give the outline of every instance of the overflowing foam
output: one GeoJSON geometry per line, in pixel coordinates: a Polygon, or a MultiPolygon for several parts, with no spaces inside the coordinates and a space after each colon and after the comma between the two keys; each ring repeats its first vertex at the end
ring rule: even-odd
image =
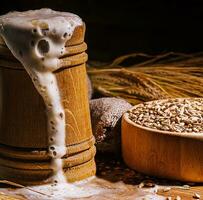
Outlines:
{"type": "Polygon", "coordinates": [[[65,116],[64,109],[61,103],[61,98],[56,78],[53,72],[59,68],[59,57],[65,53],[65,44],[71,37],[76,27],[84,24],[78,16],[71,13],[61,12],[54,11],[50,9],[41,9],[39,10],[32,10],[24,12],[11,12],[0,17],[0,34],[3,38],[6,44],[15,57],[20,61],[30,76],[37,90],[44,100],[46,107],[48,123],[49,140],[49,154],[52,159],[51,168],[53,169],[52,183],[67,183],[63,172],[63,166],[62,157],[66,154],[65,133],[65,116]]]}

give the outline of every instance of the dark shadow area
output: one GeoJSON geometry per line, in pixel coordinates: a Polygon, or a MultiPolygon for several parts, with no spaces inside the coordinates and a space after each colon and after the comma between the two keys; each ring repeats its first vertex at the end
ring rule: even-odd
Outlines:
{"type": "Polygon", "coordinates": [[[86,39],[88,46],[89,59],[107,61],[124,54],[135,52],[144,52],[154,54],[171,51],[192,53],[202,51],[203,47],[203,31],[202,27],[203,23],[203,3],[201,0],[179,1],[164,1],[158,0],[150,1],[144,0],[128,1],[110,1],[105,0],[101,1],[91,0],[59,0],[55,1],[51,0],[30,0],[32,1],[21,0],[15,1],[9,0],[1,2],[1,14],[5,13],[11,10],[20,10],[35,9],[45,7],[49,7],[53,9],[73,12],[81,16],[87,25],[86,39]]]}

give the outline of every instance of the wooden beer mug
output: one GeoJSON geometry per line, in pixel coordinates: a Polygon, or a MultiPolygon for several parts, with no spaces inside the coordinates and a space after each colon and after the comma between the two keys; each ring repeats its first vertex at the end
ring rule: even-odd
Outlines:
{"type": "MultiPolygon", "coordinates": [[[[51,159],[48,153],[48,135],[46,107],[42,98],[34,86],[30,77],[20,62],[14,57],[2,38],[0,40],[0,178],[28,185],[32,185],[41,184],[47,180],[52,174],[52,170],[50,166],[51,159]]],[[[87,55],[85,52],[87,46],[84,42],[85,27],[84,22],[81,26],[77,26],[74,31],[70,40],[66,42],[65,48],[66,54],[60,57],[60,68],[54,72],[57,82],[61,99],[61,103],[64,109],[65,117],[65,141],[67,152],[63,159],[63,171],[68,182],[74,182],[95,175],[96,169],[94,159],[96,150],[94,144],[94,138],[92,134],[91,127],[88,98],[86,74],[86,67],[87,55]]]]}

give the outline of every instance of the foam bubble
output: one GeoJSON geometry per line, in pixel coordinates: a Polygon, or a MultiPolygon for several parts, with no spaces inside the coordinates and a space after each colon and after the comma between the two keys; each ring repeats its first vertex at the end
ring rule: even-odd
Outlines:
{"type": "Polygon", "coordinates": [[[45,39],[43,39],[39,41],[37,45],[37,48],[40,54],[43,55],[49,52],[50,48],[49,42],[45,39]]]}

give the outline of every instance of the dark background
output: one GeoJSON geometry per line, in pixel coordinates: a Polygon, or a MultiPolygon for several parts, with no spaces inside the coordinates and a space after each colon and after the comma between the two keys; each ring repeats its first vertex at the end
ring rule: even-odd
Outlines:
{"type": "Polygon", "coordinates": [[[6,0],[1,1],[1,15],[12,10],[20,10],[35,9],[45,7],[49,7],[56,10],[67,11],[73,12],[81,16],[87,25],[86,40],[88,47],[89,58],[106,61],[123,54],[135,52],[143,52],[152,54],[161,53],[169,51],[184,52],[192,53],[195,52],[203,51],[203,32],[202,28],[203,24],[203,1],[201,0],[182,1],[164,0],[153,0],[149,1],[143,0],[125,1],[97,0],[41,0],[6,0]]]}

